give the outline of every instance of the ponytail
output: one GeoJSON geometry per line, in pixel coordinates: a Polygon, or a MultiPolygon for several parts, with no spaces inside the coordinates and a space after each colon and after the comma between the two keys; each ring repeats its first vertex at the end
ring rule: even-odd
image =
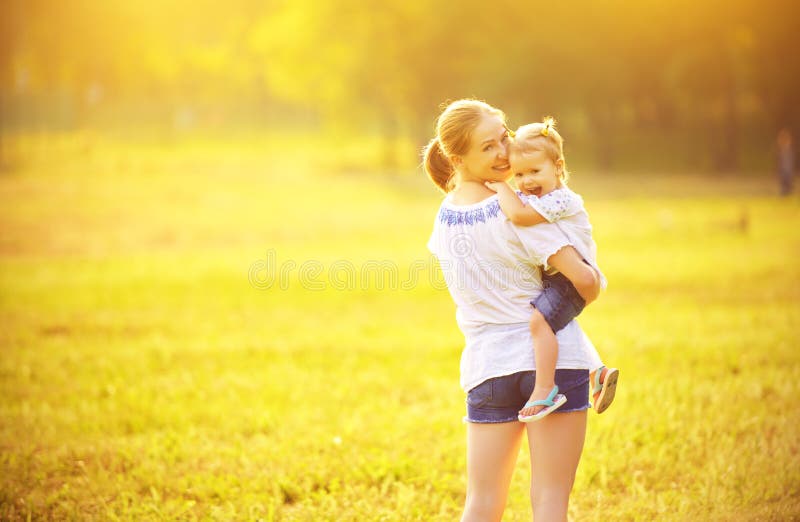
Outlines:
{"type": "Polygon", "coordinates": [[[454,169],[452,164],[442,151],[438,138],[432,138],[424,150],[424,167],[429,177],[439,189],[446,193],[452,190],[454,169]]]}

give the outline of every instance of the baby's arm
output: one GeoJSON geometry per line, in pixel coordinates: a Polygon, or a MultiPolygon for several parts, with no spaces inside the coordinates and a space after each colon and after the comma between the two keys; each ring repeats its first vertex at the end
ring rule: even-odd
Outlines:
{"type": "Polygon", "coordinates": [[[583,298],[587,305],[593,301],[598,297],[601,287],[600,279],[597,273],[589,264],[585,262],[573,247],[569,246],[560,249],[548,259],[548,264],[555,268],[565,276],[573,285],[581,297],[583,298]]]}
{"type": "Polygon", "coordinates": [[[514,224],[520,226],[528,226],[548,222],[547,219],[529,205],[524,204],[517,195],[506,182],[486,182],[486,186],[498,194],[499,203],[503,212],[510,220],[514,224]]]}

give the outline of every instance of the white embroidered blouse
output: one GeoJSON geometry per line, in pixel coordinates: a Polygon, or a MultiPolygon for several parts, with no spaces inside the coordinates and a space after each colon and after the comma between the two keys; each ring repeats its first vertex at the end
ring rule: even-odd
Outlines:
{"type": "MultiPolygon", "coordinates": [[[[528,324],[532,310],[529,302],[541,292],[541,267],[547,267],[547,259],[571,241],[557,225],[548,223],[525,227],[514,226],[501,211],[496,195],[472,205],[454,205],[449,195],[442,201],[427,247],[438,259],[450,293],[456,305],[456,321],[465,338],[460,364],[462,388],[467,391],[489,378],[535,369],[532,340],[528,324]]],[[[591,342],[576,322],[572,321],[556,335],[560,347],[556,368],[591,369],[601,365],[599,357],[591,342]]]]}

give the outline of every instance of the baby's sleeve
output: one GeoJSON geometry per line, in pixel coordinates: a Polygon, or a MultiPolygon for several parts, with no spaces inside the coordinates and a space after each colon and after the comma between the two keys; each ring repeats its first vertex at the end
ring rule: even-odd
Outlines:
{"type": "Polygon", "coordinates": [[[534,226],[513,226],[514,232],[521,245],[525,256],[527,256],[527,262],[537,265],[541,265],[545,271],[549,268],[548,261],[550,257],[564,247],[571,245],[569,238],[557,225],[549,223],[545,223],[534,226]]]}
{"type": "Polygon", "coordinates": [[[542,197],[531,196],[525,198],[525,202],[551,223],[572,215],[576,214],[582,211],[583,207],[583,202],[582,197],[570,190],[563,188],[552,191],[542,197]]]}

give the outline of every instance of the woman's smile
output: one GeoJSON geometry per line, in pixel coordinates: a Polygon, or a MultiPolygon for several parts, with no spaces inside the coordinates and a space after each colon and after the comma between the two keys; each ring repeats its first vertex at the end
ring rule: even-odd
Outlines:
{"type": "Polygon", "coordinates": [[[492,169],[500,173],[504,173],[508,171],[510,168],[510,164],[506,161],[498,165],[493,166],[492,169]]]}

